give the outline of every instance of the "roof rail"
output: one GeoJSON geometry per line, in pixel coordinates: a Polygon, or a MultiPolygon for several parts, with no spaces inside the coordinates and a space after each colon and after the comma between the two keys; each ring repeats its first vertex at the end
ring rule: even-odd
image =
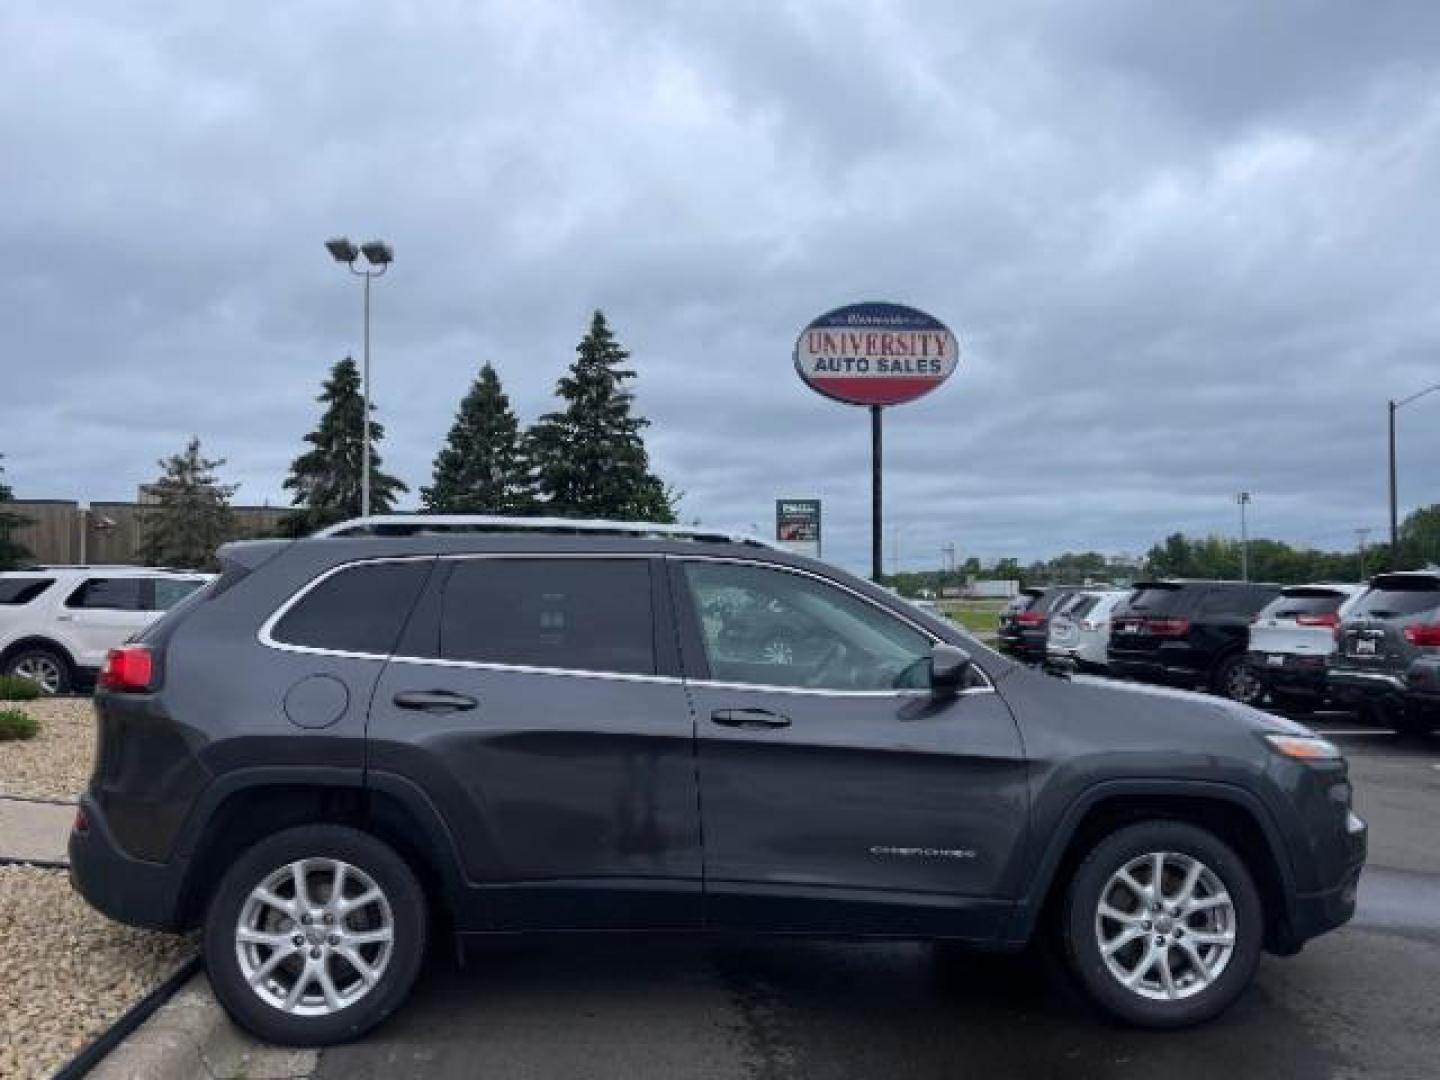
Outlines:
{"type": "Polygon", "coordinates": [[[605,520],[487,515],[411,514],[390,514],[360,517],[337,523],[312,534],[315,539],[372,535],[418,535],[460,531],[574,534],[585,533],[683,539],[704,542],[734,543],[773,548],[773,544],[753,534],[694,526],[605,520]]]}

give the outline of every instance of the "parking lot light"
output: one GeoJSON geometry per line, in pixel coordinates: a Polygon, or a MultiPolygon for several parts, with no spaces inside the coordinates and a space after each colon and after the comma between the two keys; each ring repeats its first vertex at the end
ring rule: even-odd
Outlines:
{"type": "Polygon", "coordinates": [[[363,348],[362,393],[363,397],[361,434],[362,438],[361,517],[369,517],[371,508],[370,489],[371,455],[370,420],[370,287],[372,278],[382,276],[393,261],[393,250],[388,243],[377,239],[358,246],[344,236],[326,241],[325,246],[335,260],[346,265],[351,273],[364,278],[363,348]],[[372,269],[356,268],[355,263],[362,252],[372,269]]]}
{"type": "Polygon", "coordinates": [[[1388,402],[1389,485],[1390,533],[1390,557],[1391,569],[1396,569],[1399,549],[1396,449],[1396,413],[1398,409],[1440,389],[1440,383],[1436,383],[1398,401],[1393,399],[1388,402]]]}

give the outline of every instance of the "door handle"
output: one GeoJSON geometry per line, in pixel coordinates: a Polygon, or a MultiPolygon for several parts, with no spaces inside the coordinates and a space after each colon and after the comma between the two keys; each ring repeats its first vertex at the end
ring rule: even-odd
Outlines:
{"type": "Polygon", "coordinates": [[[477,707],[478,702],[475,698],[462,694],[440,690],[431,691],[408,691],[395,694],[392,700],[397,707],[408,710],[445,713],[470,710],[477,707]]]}
{"type": "Polygon", "coordinates": [[[778,728],[791,726],[790,717],[765,709],[743,708],[741,709],[723,709],[712,712],[711,721],[717,725],[740,728],[778,728]]]}

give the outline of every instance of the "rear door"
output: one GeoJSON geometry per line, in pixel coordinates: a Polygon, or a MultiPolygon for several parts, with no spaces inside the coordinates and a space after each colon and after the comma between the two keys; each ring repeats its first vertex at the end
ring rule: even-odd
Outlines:
{"type": "Polygon", "coordinates": [[[368,734],[368,766],[373,783],[406,782],[421,789],[448,821],[473,896],[468,929],[630,929],[699,926],[702,866],[691,716],[680,674],[664,575],[650,556],[497,555],[442,559],[374,695],[368,734]]]}
{"type": "Polygon", "coordinates": [[[855,933],[931,933],[983,939],[993,936],[1009,903],[1011,858],[1021,850],[1027,815],[1024,759],[1014,720],[983,674],[961,695],[936,699],[928,691],[928,659],[933,639],[919,627],[840,585],[807,572],[733,559],[676,557],[671,561],[673,589],[680,605],[689,693],[698,724],[698,753],[705,852],[707,924],[724,928],[855,933]],[[766,642],[784,633],[794,646],[787,654],[765,649],[766,642]]]}
{"type": "Polygon", "coordinates": [[[149,580],[138,576],[96,577],[82,581],[65,600],[56,617],[64,628],[63,635],[74,652],[76,661],[84,668],[98,668],[103,663],[106,653],[149,624],[155,618],[151,612],[153,585],[149,580]]]}

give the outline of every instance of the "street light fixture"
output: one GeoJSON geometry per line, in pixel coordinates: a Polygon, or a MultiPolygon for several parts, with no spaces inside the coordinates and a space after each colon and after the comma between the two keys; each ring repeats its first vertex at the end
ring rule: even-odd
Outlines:
{"type": "Polygon", "coordinates": [[[1246,513],[1246,508],[1251,501],[1251,493],[1242,491],[1235,496],[1235,500],[1238,504],[1240,509],[1241,535],[1242,542],[1241,559],[1242,581],[1248,581],[1248,531],[1246,513]]]}
{"type": "Polygon", "coordinates": [[[1433,392],[1440,391],[1440,382],[1398,401],[1392,399],[1388,403],[1389,435],[1389,499],[1390,521],[1390,569],[1396,569],[1399,548],[1396,449],[1396,413],[1398,409],[1433,392]]]}
{"type": "Polygon", "coordinates": [[[364,278],[363,358],[362,389],[363,394],[362,437],[361,517],[370,516],[370,486],[371,458],[370,421],[370,290],[371,280],[384,274],[393,260],[393,250],[388,243],[380,240],[373,240],[358,246],[344,236],[325,241],[325,246],[335,261],[346,264],[351,273],[364,278]],[[361,253],[373,269],[357,268],[355,264],[361,253]]]}

